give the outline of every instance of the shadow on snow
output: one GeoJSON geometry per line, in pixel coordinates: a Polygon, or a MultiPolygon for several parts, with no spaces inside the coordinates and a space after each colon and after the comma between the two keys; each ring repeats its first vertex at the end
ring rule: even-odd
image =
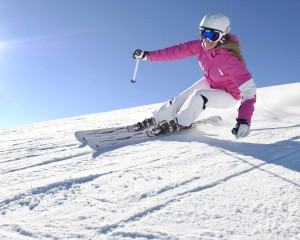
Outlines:
{"type": "MultiPolygon", "coordinates": [[[[184,132],[180,132],[170,135],[162,136],[147,140],[139,141],[131,144],[141,143],[149,141],[172,141],[191,142],[195,142],[204,143],[210,146],[215,147],[222,150],[227,154],[237,157],[235,154],[238,154],[240,159],[244,158],[241,156],[249,156],[263,161],[268,164],[274,164],[279,165],[294,171],[300,172],[300,135],[289,139],[284,140],[274,143],[266,144],[246,142],[241,141],[237,140],[221,140],[214,137],[198,130],[188,130],[184,132]]],[[[101,151],[95,152],[93,153],[93,157],[95,158],[106,152],[107,152],[129,145],[125,143],[126,144],[120,144],[116,146],[107,148],[101,151]]],[[[281,129],[279,128],[266,128],[262,129],[254,129],[253,133],[275,129],[281,129]]],[[[300,124],[295,126],[283,127],[289,129],[296,128],[300,126],[300,124]]]]}

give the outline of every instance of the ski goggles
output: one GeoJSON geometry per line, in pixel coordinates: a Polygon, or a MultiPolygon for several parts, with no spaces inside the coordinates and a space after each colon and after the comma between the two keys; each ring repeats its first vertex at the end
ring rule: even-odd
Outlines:
{"type": "Polygon", "coordinates": [[[217,30],[206,28],[201,27],[200,30],[201,38],[203,39],[207,39],[212,42],[216,42],[220,40],[223,36],[223,32],[217,30]]]}

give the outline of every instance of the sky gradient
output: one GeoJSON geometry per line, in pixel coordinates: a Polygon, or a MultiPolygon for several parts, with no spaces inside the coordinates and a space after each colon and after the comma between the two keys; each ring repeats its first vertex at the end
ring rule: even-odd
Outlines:
{"type": "Polygon", "coordinates": [[[44,121],[163,102],[178,94],[203,76],[203,71],[199,68],[196,57],[178,61],[161,63],[147,62],[140,62],[135,85],[130,82],[134,72],[135,62],[131,56],[134,49],[155,50],[199,38],[198,26],[203,16],[210,12],[223,12],[231,18],[231,32],[239,37],[242,47],[242,52],[258,88],[295,82],[299,82],[299,51],[296,45],[300,36],[298,12],[300,8],[300,1],[296,0],[263,1],[259,0],[248,1],[232,0],[193,0],[189,1],[169,0],[154,0],[150,1],[132,0],[42,0],[11,0],[9,1],[0,1],[0,128],[10,127],[44,121]]]}

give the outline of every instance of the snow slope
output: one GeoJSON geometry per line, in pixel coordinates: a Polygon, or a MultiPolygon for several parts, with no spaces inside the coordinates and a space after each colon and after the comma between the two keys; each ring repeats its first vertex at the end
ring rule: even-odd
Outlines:
{"type": "Polygon", "coordinates": [[[0,130],[0,239],[188,239],[300,239],[300,83],[258,89],[258,100],[252,126],[252,135],[237,141],[230,132],[235,120],[236,108],[223,111],[207,110],[203,117],[220,113],[224,120],[219,127],[206,126],[184,133],[126,147],[112,149],[98,154],[86,147],[80,147],[73,134],[77,130],[130,124],[149,116],[156,105],[146,106],[29,125],[21,127],[0,130]]]}

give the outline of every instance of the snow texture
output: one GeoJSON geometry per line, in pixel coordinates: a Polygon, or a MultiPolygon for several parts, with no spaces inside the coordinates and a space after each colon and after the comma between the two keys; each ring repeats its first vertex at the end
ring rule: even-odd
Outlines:
{"type": "Polygon", "coordinates": [[[259,89],[255,114],[253,118],[251,136],[238,140],[231,134],[231,129],[234,125],[238,107],[226,110],[207,109],[201,117],[219,114],[224,119],[219,127],[206,125],[187,132],[129,146],[109,149],[103,152],[94,152],[87,147],[80,146],[73,134],[78,130],[117,126],[134,123],[150,116],[152,111],[159,105],[152,105],[47,122],[0,130],[0,239],[10,240],[27,239],[203,239],[269,239],[300,240],[300,87],[300,83],[296,83],[259,89]]]}

